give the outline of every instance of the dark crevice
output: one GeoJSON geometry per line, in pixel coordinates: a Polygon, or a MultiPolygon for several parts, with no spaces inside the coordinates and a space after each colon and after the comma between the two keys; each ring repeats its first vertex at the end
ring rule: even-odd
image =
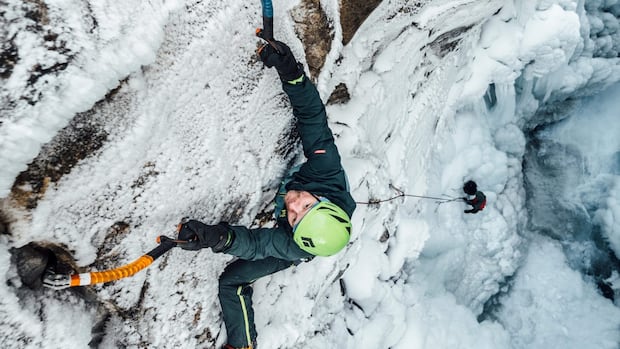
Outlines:
{"type": "Polygon", "coordinates": [[[19,56],[18,47],[16,46],[14,41],[16,34],[7,41],[0,43],[0,78],[4,79],[8,79],[11,75],[15,66],[19,60],[19,56]]]}
{"type": "MultiPolygon", "coordinates": [[[[27,0],[22,3],[22,8],[29,23],[25,27],[26,30],[35,34],[42,42],[41,46],[46,50],[55,52],[52,56],[43,59],[29,68],[30,75],[27,81],[28,91],[19,98],[31,105],[35,105],[41,98],[42,94],[40,90],[37,86],[41,79],[48,75],[52,76],[56,76],[67,68],[76,55],[67,46],[67,42],[61,39],[61,32],[55,32],[58,30],[63,30],[50,21],[49,10],[44,1],[38,0],[27,0]]],[[[13,66],[16,61],[15,59],[9,59],[8,64],[13,61],[13,66]]],[[[17,48],[14,53],[17,54],[17,48]]]]}
{"type": "Polygon", "coordinates": [[[458,46],[464,35],[466,33],[474,26],[472,25],[457,28],[445,33],[440,35],[428,45],[438,57],[443,58],[450,52],[454,51],[458,46]]]}
{"type": "Polygon", "coordinates": [[[10,235],[9,232],[8,228],[9,226],[9,221],[5,215],[3,211],[0,210],[0,235],[10,235]]]}
{"type": "MultiPolygon", "coordinates": [[[[118,308],[113,304],[101,301],[98,296],[91,287],[75,287],[58,291],[48,291],[42,284],[43,277],[48,272],[67,275],[79,272],[71,253],[65,247],[55,244],[44,242],[31,242],[24,246],[10,249],[11,263],[16,266],[17,273],[23,286],[16,293],[20,298],[37,297],[49,297],[49,292],[68,292],[83,300],[88,307],[94,307],[96,311],[95,323],[91,330],[91,339],[89,343],[89,348],[98,348],[106,334],[105,326],[113,315],[118,313],[118,308]],[[24,294],[24,289],[31,291],[24,294]]],[[[44,322],[45,312],[42,307],[39,312],[39,316],[44,322]]]]}
{"type": "Polygon", "coordinates": [[[349,102],[351,98],[347,88],[346,84],[342,83],[339,83],[334,89],[328,99],[326,103],[328,105],[339,104],[343,104],[349,102]]]}
{"type": "Polygon", "coordinates": [[[518,272],[518,269],[514,274],[505,278],[499,285],[499,291],[490,297],[484,304],[482,313],[477,316],[477,320],[480,324],[485,321],[499,321],[497,315],[502,308],[503,304],[503,298],[507,296],[510,292],[514,283],[514,279],[518,272]]]}
{"type": "Polygon", "coordinates": [[[91,28],[89,29],[89,33],[94,34],[95,30],[99,27],[99,24],[96,18],[92,9],[92,6],[90,2],[87,3],[87,7],[88,13],[89,13],[88,18],[90,18],[92,22],[91,24],[91,28]]]}
{"type": "Polygon", "coordinates": [[[37,64],[32,67],[31,74],[28,80],[28,85],[32,86],[42,77],[49,74],[61,71],[67,68],[68,64],[67,61],[63,63],[57,63],[49,67],[45,68],[40,65],[42,64],[37,64]]]}
{"type": "Polygon", "coordinates": [[[21,247],[11,249],[11,263],[17,267],[17,272],[22,284],[34,290],[43,288],[42,279],[47,270],[62,274],[70,274],[76,272],[77,268],[70,252],[65,248],[55,244],[43,242],[31,242],[21,247]]]}
{"type": "Polygon", "coordinates": [[[49,24],[48,10],[49,10],[47,6],[44,1],[40,0],[25,0],[23,4],[23,8],[25,12],[25,17],[32,20],[40,26],[49,24]]]}
{"type": "Polygon", "coordinates": [[[353,37],[356,32],[362,24],[381,2],[381,0],[369,0],[365,1],[351,0],[342,0],[340,3],[341,23],[343,34],[343,45],[347,45],[353,37]]]}

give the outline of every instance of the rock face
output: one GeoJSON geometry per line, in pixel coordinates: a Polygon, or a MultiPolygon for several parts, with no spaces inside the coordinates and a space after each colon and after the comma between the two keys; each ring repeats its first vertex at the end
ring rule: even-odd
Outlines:
{"type": "Polygon", "coordinates": [[[42,279],[48,267],[56,273],[65,274],[70,274],[75,272],[79,269],[75,264],[71,253],[59,245],[42,242],[31,242],[28,244],[18,248],[13,248],[10,250],[11,254],[11,263],[16,266],[17,273],[23,285],[31,289],[38,289],[42,287],[42,279]]]}
{"type": "Polygon", "coordinates": [[[343,44],[347,45],[357,30],[364,21],[381,2],[381,0],[369,0],[365,1],[353,0],[341,0],[341,22],[343,33],[343,44]]]}
{"type": "Polygon", "coordinates": [[[295,22],[295,29],[297,34],[303,42],[306,59],[308,65],[311,78],[316,80],[325,62],[326,56],[332,45],[334,27],[323,10],[318,0],[304,0],[298,7],[291,12],[291,16],[295,22]]]}
{"type": "MultiPolygon", "coordinates": [[[[318,0],[304,0],[291,12],[291,16],[295,22],[295,27],[297,34],[303,43],[310,74],[313,79],[316,79],[320,73],[325,62],[326,56],[332,46],[332,42],[334,39],[334,31],[333,22],[329,19],[318,0]]],[[[344,0],[340,2],[340,21],[342,28],[342,41],[343,45],[347,45],[358,29],[365,20],[381,2],[381,0],[362,1],[356,0],[344,0]]]]}
{"type": "Polygon", "coordinates": [[[346,103],[351,99],[350,95],[348,91],[348,87],[344,83],[340,83],[335,87],[330,96],[328,99],[327,103],[328,105],[335,104],[341,104],[346,103]]]}
{"type": "Polygon", "coordinates": [[[16,266],[18,274],[23,284],[32,289],[37,289],[42,287],[42,277],[47,267],[50,257],[50,251],[37,246],[33,242],[20,248],[14,249],[12,255],[12,263],[16,266]]]}

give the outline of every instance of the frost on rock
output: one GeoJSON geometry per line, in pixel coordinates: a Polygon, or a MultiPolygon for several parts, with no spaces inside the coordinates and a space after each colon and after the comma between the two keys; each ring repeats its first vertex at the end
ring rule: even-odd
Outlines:
{"type": "Polygon", "coordinates": [[[174,4],[158,6],[152,4],[126,3],[108,6],[85,2],[74,3],[41,1],[20,1],[10,0],[1,14],[2,25],[2,84],[0,88],[0,122],[0,197],[6,197],[14,179],[38,153],[42,145],[48,141],[78,113],[88,110],[122,79],[154,60],[156,51],[162,39],[162,29],[174,4]]]}

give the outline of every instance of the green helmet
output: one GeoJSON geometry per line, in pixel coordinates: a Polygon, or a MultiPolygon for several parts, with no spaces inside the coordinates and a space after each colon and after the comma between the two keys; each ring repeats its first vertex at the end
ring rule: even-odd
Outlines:
{"type": "Polygon", "coordinates": [[[350,219],[344,210],[329,201],[321,201],[310,210],[294,228],[294,240],[299,247],[303,250],[314,255],[321,256],[330,256],[340,251],[348,242],[350,237],[351,227],[350,219]]]}

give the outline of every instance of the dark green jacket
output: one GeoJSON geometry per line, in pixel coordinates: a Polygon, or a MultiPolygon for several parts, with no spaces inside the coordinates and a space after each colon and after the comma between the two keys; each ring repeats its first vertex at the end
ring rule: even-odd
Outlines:
{"type": "MultiPolygon", "coordinates": [[[[351,217],[356,206],[355,202],[347,189],[346,176],[341,164],[341,160],[331,131],[328,126],[325,108],[315,87],[305,76],[302,82],[295,84],[283,83],[283,88],[289,98],[293,108],[293,113],[297,119],[297,128],[301,137],[304,154],[307,160],[293,176],[292,180],[286,185],[286,190],[302,190],[310,192],[316,195],[325,197],[340,207],[351,217]]],[[[300,249],[294,241],[291,227],[288,223],[286,217],[280,217],[275,228],[250,229],[243,226],[230,226],[235,234],[234,242],[225,252],[249,260],[263,259],[270,256],[291,261],[312,257],[312,255],[300,249]]]]}

